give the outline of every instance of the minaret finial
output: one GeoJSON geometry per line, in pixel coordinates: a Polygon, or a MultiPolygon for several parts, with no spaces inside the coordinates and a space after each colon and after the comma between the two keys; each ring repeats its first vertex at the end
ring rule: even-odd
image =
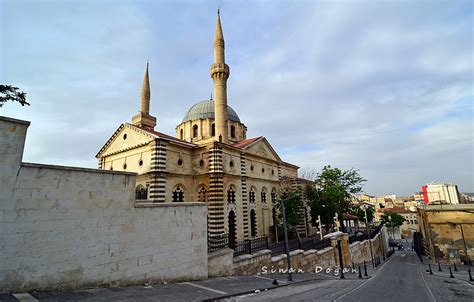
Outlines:
{"type": "Polygon", "coordinates": [[[211,92],[210,98],[211,102],[213,100],[213,96],[211,92]]]}
{"type": "Polygon", "coordinates": [[[150,93],[149,72],[149,61],[147,60],[146,70],[145,73],[142,85],[140,100],[140,108],[139,113],[132,118],[132,123],[135,125],[146,128],[153,129],[156,125],[156,118],[149,114],[150,101],[151,91],[150,93]]]}

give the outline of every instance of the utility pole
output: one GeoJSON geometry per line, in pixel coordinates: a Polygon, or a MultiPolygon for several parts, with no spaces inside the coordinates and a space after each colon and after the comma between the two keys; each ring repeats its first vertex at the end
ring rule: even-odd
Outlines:
{"type": "Polygon", "coordinates": [[[322,241],[323,237],[322,230],[322,224],[320,215],[318,215],[319,232],[320,236],[320,240],[322,241]]]}
{"type": "Polygon", "coordinates": [[[364,206],[365,215],[366,225],[366,229],[368,236],[369,246],[371,255],[371,259],[373,268],[374,268],[374,258],[372,249],[371,234],[369,232],[368,223],[367,208],[368,207],[364,206]]]}

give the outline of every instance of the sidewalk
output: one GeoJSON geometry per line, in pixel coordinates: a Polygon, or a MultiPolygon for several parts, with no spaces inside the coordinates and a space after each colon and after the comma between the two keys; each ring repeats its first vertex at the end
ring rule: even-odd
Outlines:
{"type": "MultiPolygon", "coordinates": [[[[342,282],[347,282],[353,280],[360,280],[358,272],[345,272],[345,280],[340,279],[340,274],[335,275],[333,270],[329,274],[324,270],[318,273],[310,272],[292,274],[293,282],[288,281],[288,274],[271,274],[247,276],[241,276],[221,277],[200,281],[165,284],[157,284],[137,286],[102,288],[68,291],[35,291],[25,294],[0,294],[0,301],[110,301],[205,301],[209,301],[260,291],[270,290],[279,287],[306,282],[323,282],[329,280],[339,280],[342,282]],[[275,279],[278,285],[273,284],[275,279]]],[[[381,266],[374,269],[369,262],[367,266],[368,277],[364,277],[364,270],[361,266],[363,279],[371,278],[381,266]]]]}

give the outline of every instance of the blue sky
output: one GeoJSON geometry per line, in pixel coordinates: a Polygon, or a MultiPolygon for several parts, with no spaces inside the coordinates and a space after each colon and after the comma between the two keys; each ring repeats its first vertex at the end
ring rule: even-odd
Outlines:
{"type": "Polygon", "coordinates": [[[31,121],[24,157],[24,161],[76,166],[97,167],[95,154],[120,124],[129,121],[139,108],[139,94],[145,66],[149,59],[152,95],[151,111],[158,119],[158,130],[172,135],[189,107],[210,96],[213,87],[208,68],[212,62],[212,43],[215,25],[216,8],[220,7],[226,46],[226,59],[231,69],[228,85],[228,101],[249,129],[248,137],[264,135],[286,161],[297,164],[304,170],[319,170],[327,164],[345,169],[356,168],[366,180],[365,192],[377,195],[390,194],[409,195],[431,181],[455,182],[461,191],[474,191],[473,42],[473,4],[469,1],[98,1],[20,1],[0,0],[0,83],[15,85],[27,92],[31,107],[22,107],[11,102],[0,109],[0,114],[31,121]]]}

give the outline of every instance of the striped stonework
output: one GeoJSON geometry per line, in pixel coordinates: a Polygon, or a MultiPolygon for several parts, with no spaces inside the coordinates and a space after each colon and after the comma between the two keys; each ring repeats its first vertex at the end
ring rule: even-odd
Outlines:
{"type": "Polygon", "coordinates": [[[240,170],[242,186],[242,216],[244,224],[244,239],[248,239],[249,237],[249,206],[247,200],[247,171],[245,167],[245,153],[241,152],[240,153],[240,170]]]}
{"type": "Polygon", "coordinates": [[[210,177],[209,186],[208,220],[208,229],[209,245],[215,248],[225,247],[222,242],[217,239],[213,241],[213,238],[218,238],[223,236],[224,232],[224,190],[223,175],[222,150],[216,141],[213,146],[209,151],[209,179],[210,177]]]}
{"type": "Polygon", "coordinates": [[[280,181],[282,176],[281,165],[278,165],[278,178],[280,181]]]}
{"type": "Polygon", "coordinates": [[[157,139],[152,147],[151,165],[150,169],[153,174],[152,180],[150,184],[149,193],[149,199],[153,202],[165,202],[166,192],[165,193],[166,177],[166,159],[167,151],[165,142],[158,140],[157,139]]]}
{"type": "Polygon", "coordinates": [[[244,239],[248,239],[249,237],[249,214],[247,196],[247,188],[246,179],[247,181],[246,172],[246,160],[245,155],[242,151],[240,155],[241,163],[241,186],[242,198],[241,196],[242,203],[243,223],[244,239]]]}

